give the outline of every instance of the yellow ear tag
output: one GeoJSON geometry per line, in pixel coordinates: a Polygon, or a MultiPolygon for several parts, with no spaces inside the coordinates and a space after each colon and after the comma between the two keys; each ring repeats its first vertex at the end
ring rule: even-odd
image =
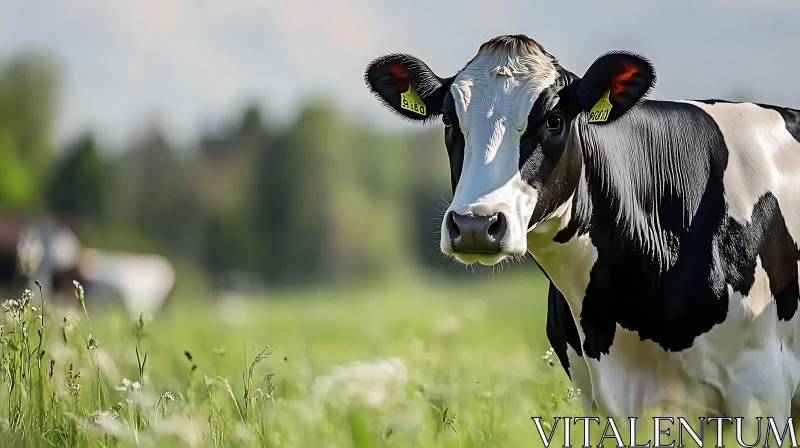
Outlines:
{"type": "Polygon", "coordinates": [[[404,109],[418,114],[424,116],[426,115],[426,108],[425,104],[421,99],[413,86],[409,84],[409,88],[407,92],[401,93],[401,107],[404,109]]]}
{"type": "Polygon", "coordinates": [[[589,116],[589,123],[599,122],[603,122],[607,121],[611,110],[613,106],[612,105],[609,100],[610,90],[607,90],[603,95],[597,102],[590,111],[589,116]]]}

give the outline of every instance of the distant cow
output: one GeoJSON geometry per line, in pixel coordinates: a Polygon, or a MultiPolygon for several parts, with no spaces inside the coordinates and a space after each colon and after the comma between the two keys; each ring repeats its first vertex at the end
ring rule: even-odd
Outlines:
{"type": "Polygon", "coordinates": [[[650,61],[630,52],[610,52],[597,59],[581,78],[566,70],[541,45],[524,35],[493,38],[455,76],[440,78],[423,61],[406,54],[391,54],[369,63],[364,80],[382,104],[408,120],[427,123],[441,116],[450,164],[454,197],[442,221],[441,252],[464,263],[493,264],[530,253],[551,281],[546,333],[574,385],[584,391],[583,410],[588,414],[595,404],[602,414],[627,418],[657,406],[671,410],[697,404],[708,415],[787,417],[800,403],[800,339],[797,312],[800,290],[800,111],[775,106],[717,101],[656,101],[644,99],[657,79],[650,61]]]}
{"type": "Polygon", "coordinates": [[[84,281],[79,269],[79,265],[82,247],[76,233],[76,226],[73,221],[64,217],[51,215],[46,213],[19,213],[5,212],[0,215],[0,290],[3,294],[2,301],[17,296],[26,288],[33,290],[38,298],[39,292],[33,280],[38,280],[43,288],[43,292],[51,300],[57,298],[74,297],[73,280],[84,281]]]}

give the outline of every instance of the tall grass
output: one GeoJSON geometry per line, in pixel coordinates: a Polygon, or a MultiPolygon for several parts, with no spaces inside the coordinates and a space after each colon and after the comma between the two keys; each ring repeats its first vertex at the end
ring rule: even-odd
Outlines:
{"type": "Polygon", "coordinates": [[[145,315],[130,320],[118,310],[92,312],[81,285],[75,282],[74,307],[48,305],[42,291],[25,291],[20,298],[4,302],[0,333],[0,446],[215,446],[536,446],[541,444],[530,416],[579,415],[578,399],[548,349],[544,335],[544,285],[536,278],[524,283],[491,279],[479,287],[405,283],[340,291],[288,293],[258,301],[227,300],[205,308],[185,301],[153,319],[145,315]]]}

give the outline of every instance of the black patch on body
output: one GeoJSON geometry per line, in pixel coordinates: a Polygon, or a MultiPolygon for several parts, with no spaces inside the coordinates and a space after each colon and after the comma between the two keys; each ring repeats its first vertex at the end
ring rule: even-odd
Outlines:
{"type": "Polygon", "coordinates": [[[800,258],[800,249],[793,240],[787,228],[776,198],[772,193],[765,193],[754,207],[750,224],[743,225],[729,218],[719,233],[724,258],[728,263],[725,267],[726,278],[735,291],[739,291],[745,296],[749,294],[755,282],[756,257],[761,257],[762,267],[768,276],[770,289],[775,299],[779,319],[786,321],[790,320],[797,310],[800,297],[797,262],[800,258]]]}
{"type": "MultiPolygon", "coordinates": [[[[768,193],[758,203],[750,225],[744,228],[727,216],[722,179],[728,162],[728,149],[716,121],[698,107],[683,103],[647,101],[642,103],[615,122],[599,127],[588,126],[584,116],[576,119],[587,173],[576,191],[572,221],[555,239],[562,242],[587,231],[598,252],[598,259],[591,271],[580,319],[585,336],[584,353],[595,360],[608,353],[614,339],[616,325],[639,334],[640,338],[652,340],[669,352],[690,348],[696,338],[724,320],[728,313],[727,283],[744,294],[752,287],[756,256],[760,255],[776,298],[780,319],[789,320],[796,311],[799,299],[797,269],[800,252],[788,232],[774,196],[768,193]],[[631,217],[648,217],[648,235],[635,237],[631,217]],[[659,222],[660,228],[656,230],[652,222],[659,222]]],[[[564,332],[571,331],[565,322],[564,332]]]]}

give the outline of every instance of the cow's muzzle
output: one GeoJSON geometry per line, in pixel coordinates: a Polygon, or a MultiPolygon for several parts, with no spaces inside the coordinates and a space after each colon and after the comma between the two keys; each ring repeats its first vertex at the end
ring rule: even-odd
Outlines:
{"type": "Polygon", "coordinates": [[[446,226],[452,249],[455,254],[483,253],[488,254],[499,254],[501,250],[501,242],[508,228],[508,218],[501,212],[460,214],[450,211],[446,218],[446,226]]]}

